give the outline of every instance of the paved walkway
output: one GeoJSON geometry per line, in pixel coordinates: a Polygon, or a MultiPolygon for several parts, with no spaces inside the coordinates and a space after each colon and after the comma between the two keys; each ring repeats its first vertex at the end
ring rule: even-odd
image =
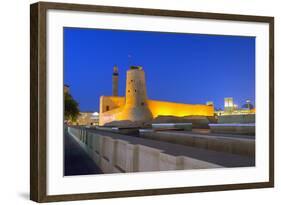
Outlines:
{"type": "Polygon", "coordinates": [[[102,172],[99,168],[89,156],[80,146],[77,141],[76,141],[66,132],[65,131],[64,138],[64,174],[65,176],[76,175],[81,175],[98,174],[102,174],[102,172]]]}

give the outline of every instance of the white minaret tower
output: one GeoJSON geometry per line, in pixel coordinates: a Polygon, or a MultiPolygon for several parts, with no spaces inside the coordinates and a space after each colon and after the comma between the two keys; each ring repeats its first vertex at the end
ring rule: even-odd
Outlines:
{"type": "Polygon", "coordinates": [[[118,71],[118,67],[115,65],[113,69],[112,80],[112,95],[114,96],[118,96],[118,80],[119,76],[118,71]]]}
{"type": "Polygon", "coordinates": [[[126,100],[124,110],[122,113],[123,117],[128,120],[135,121],[147,121],[152,119],[152,115],[147,105],[147,95],[146,90],[145,75],[143,70],[142,67],[138,66],[131,66],[129,70],[127,71],[126,82],[126,100]]]}

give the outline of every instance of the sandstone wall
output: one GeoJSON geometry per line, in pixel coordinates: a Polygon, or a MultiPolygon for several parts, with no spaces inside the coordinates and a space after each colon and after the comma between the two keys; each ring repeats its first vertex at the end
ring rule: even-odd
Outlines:
{"type": "MultiPolygon", "coordinates": [[[[205,105],[197,104],[187,104],[170,102],[151,100],[147,100],[147,105],[152,114],[153,118],[160,116],[174,116],[178,117],[189,116],[205,116],[209,117],[214,115],[214,107],[205,105]]],[[[100,99],[100,125],[104,125],[105,123],[110,122],[116,120],[127,120],[127,112],[123,112],[123,110],[126,102],[125,97],[102,96],[100,99]],[[107,105],[110,111],[106,111],[107,105]]],[[[140,111],[139,115],[143,114],[140,111]]]]}

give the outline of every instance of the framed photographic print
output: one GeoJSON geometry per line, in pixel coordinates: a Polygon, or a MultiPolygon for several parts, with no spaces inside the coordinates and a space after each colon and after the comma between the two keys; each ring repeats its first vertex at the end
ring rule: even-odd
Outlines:
{"type": "Polygon", "coordinates": [[[44,202],[168,194],[274,187],[274,21],[274,17],[210,13],[87,5],[39,2],[31,5],[30,32],[31,93],[30,184],[30,199],[39,202],[44,202]]]}

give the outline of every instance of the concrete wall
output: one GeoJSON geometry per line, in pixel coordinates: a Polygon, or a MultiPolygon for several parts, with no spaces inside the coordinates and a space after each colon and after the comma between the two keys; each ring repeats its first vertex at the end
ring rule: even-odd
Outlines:
{"type": "Polygon", "coordinates": [[[209,124],[211,132],[214,133],[221,133],[234,134],[251,135],[255,135],[255,124],[253,123],[249,124],[209,124]]]}
{"type": "Polygon", "coordinates": [[[155,140],[164,141],[177,144],[185,145],[208,150],[212,150],[222,152],[241,155],[246,156],[255,157],[255,139],[249,139],[237,138],[229,136],[227,137],[211,135],[203,135],[192,133],[175,132],[169,131],[162,131],[144,130],[140,130],[140,136],[146,138],[155,140]]]}
{"type": "Polygon", "coordinates": [[[167,129],[182,129],[186,131],[191,131],[192,129],[192,123],[152,123],[152,129],[156,130],[167,129]]]}
{"type": "Polygon", "coordinates": [[[228,123],[255,123],[255,114],[251,114],[247,115],[228,115],[218,116],[218,122],[219,124],[228,123]]]}
{"type": "Polygon", "coordinates": [[[198,128],[200,129],[209,128],[209,124],[212,123],[217,123],[217,119],[213,116],[212,117],[208,116],[186,116],[182,117],[168,116],[160,116],[152,120],[152,124],[155,123],[190,123],[192,124],[192,128],[198,128]]]}
{"type": "Polygon", "coordinates": [[[183,156],[174,156],[164,153],[163,150],[157,149],[150,147],[138,144],[131,144],[125,140],[115,139],[111,137],[100,134],[89,132],[85,129],[81,128],[68,127],[68,131],[72,137],[73,137],[78,141],[81,146],[89,155],[101,169],[105,173],[120,173],[129,172],[152,171],[181,170],[179,169],[194,169],[213,168],[222,167],[216,164],[203,161],[189,157],[183,156]]]}

